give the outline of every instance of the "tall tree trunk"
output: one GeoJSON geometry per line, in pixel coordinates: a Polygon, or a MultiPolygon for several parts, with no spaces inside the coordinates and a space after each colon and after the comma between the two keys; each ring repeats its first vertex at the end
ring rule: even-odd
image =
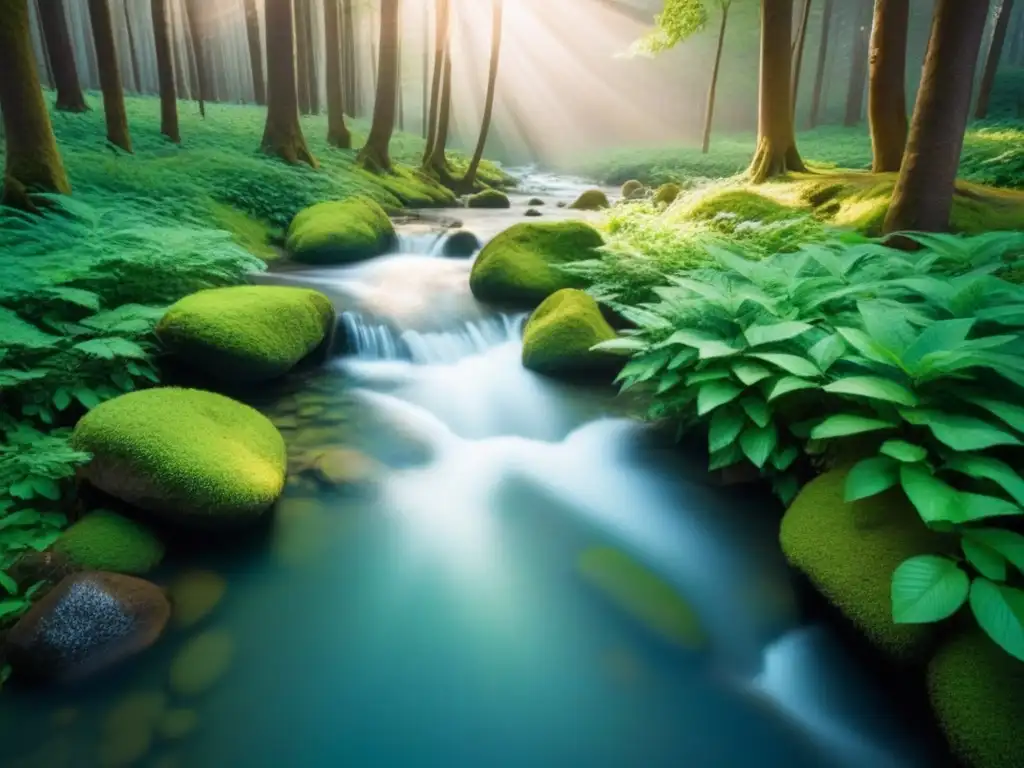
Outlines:
{"type": "Polygon", "coordinates": [[[184,59],[179,52],[180,48],[176,39],[177,30],[175,6],[172,1],[166,8],[167,14],[168,32],[171,43],[171,52],[175,75],[176,89],[183,99],[189,88],[188,71],[187,73],[188,60],[187,43],[184,59]]]}
{"type": "Polygon", "coordinates": [[[302,49],[306,58],[306,67],[308,74],[310,109],[311,114],[319,114],[320,110],[319,97],[319,82],[317,77],[316,60],[315,54],[316,50],[316,42],[314,32],[315,27],[313,14],[314,8],[313,0],[303,0],[305,7],[305,21],[304,25],[305,43],[302,49]]]}
{"type": "Polygon", "coordinates": [[[353,0],[342,0],[342,20],[344,47],[344,61],[343,65],[345,84],[345,104],[353,117],[358,115],[360,106],[356,61],[356,41],[353,5],[353,0]]]}
{"type": "Polygon", "coordinates": [[[792,100],[792,108],[795,116],[798,99],[801,74],[812,0],[804,0],[801,13],[797,38],[794,44],[792,80],[791,86],[792,100]]]}
{"type": "Polygon", "coordinates": [[[108,140],[113,144],[130,153],[132,149],[126,114],[123,89],[119,70],[110,10],[106,0],[88,0],[88,9],[96,53],[101,87],[103,98],[108,140]]]}
{"type": "Polygon", "coordinates": [[[88,110],[78,76],[77,67],[68,29],[63,0],[46,0],[38,4],[40,23],[57,93],[56,108],[61,111],[80,112],[88,110]]]}
{"type": "Polygon", "coordinates": [[[317,168],[317,162],[308,149],[299,120],[296,89],[295,48],[294,43],[294,20],[292,0],[265,0],[265,12],[267,41],[268,99],[267,119],[261,147],[264,152],[281,158],[290,163],[304,162],[317,168]]]}
{"type": "Polygon", "coordinates": [[[825,0],[822,19],[822,28],[816,68],[816,74],[812,97],[811,109],[809,119],[810,127],[815,127],[819,124],[824,88],[824,84],[828,58],[828,51],[831,32],[831,25],[834,7],[834,0],[825,0]]]}
{"type": "Polygon", "coordinates": [[[1024,6],[1018,6],[1018,11],[1016,15],[1016,21],[1013,32],[1011,34],[1011,41],[1008,53],[1008,63],[1012,66],[1019,66],[1024,64],[1024,6]]]}
{"type": "Polygon", "coordinates": [[[173,142],[180,143],[180,135],[177,108],[177,100],[167,13],[166,0],[151,0],[151,5],[161,106],[161,133],[173,142]]]}
{"type": "Polygon", "coordinates": [[[938,0],[933,18],[932,31],[904,158],[885,223],[885,232],[913,231],[946,231],[949,226],[955,188],[955,181],[971,106],[972,87],[989,6],[988,0],[938,0]]]}
{"type": "Polygon", "coordinates": [[[793,1],[789,0],[761,0],[761,50],[758,143],[748,174],[756,184],[791,171],[802,171],[806,169],[797,149],[794,129],[790,90],[793,1]]]}
{"type": "Polygon", "coordinates": [[[462,180],[460,187],[467,192],[472,191],[483,155],[492,119],[501,50],[503,19],[503,0],[492,0],[492,42],[488,81],[485,104],[479,138],[469,167],[462,180]]]}
{"type": "MultiPolygon", "coordinates": [[[[45,73],[41,79],[41,87],[56,89],[56,83],[50,59],[45,31],[40,30],[41,45],[39,53],[44,73],[45,73]]],[[[41,17],[40,0],[31,0],[35,6],[37,22],[41,25],[41,17]]],[[[2,136],[2,129],[0,129],[0,136],[2,136]]]]}
{"type": "Polygon", "coordinates": [[[430,40],[429,17],[426,4],[424,7],[423,40],[422,63],[422,92],[421,96],[422,106],[422,135],[424,139],[428,139],[429,129],[429,102],[430,80],[430,40]]]}
{"type": "Polygon", "coordinates": [[[3,114],[6,157],[3,188],[0,204],[35,210],[27,192],[34,191],[69,194],[70,188],[53,133],[39,78],[32,44],[27,0],[0,0],[0,73],[0,110],[3,114]]]}
{"type": "Polygon", "coordinates": [[[844,124],[848,127],[858,125],[862,120],[865,87],[868,65],[868,54],[870,34],[871,10],[871,0],[855,0],[856,6],[852,9],[853,17],[852,59],[848,89],[844,124]]]}
{"type": "Polygon", "coordinates": [[[128,42],[130,66],[133,78],[133,84],[135,92],[140,93],[143,91],[139,64],[131,18],[129,0],[124,0],[123,7],[128,42]]]}
{"type": "Polygon", "coordinates": [[[449,186],[453,186],[453,181],[448,170],[448,163],[446,155],[446,150],[450,129],[452,97],[452,70],[451,51],[450,46],[445,50],[438,118],[438,124],[434,141],[427,164],[428,168],[435,172],[443,183],[449,186]]]}
{"type": "Polygon", "coordinates": [[[910,13],[910,0],[876,0],[870,47],[869,116],[873,153],[872,171],[877,172],[895,172],[900,169],[907,139],[908,126],[905,82],[910,13]]]}
{"type": "Polygon", "coordinates": [[[991,95],[1001,58],[1014,5],[1014,0],[1001,0],[998,10],[997,18],[980,87],[975,114],[976,119],[983,119],[987,117],[991,95]]]}
{"type": "Polygon", "coordinates": [[[375,172],[390,171],[392,167],[389,151],[390,141],[394,131],[396,112],[397,82],[398,16],[399,0],[381,0],[378,78],[372,125],[366,144],[360,152],[358,159],[362,166],[375,172]]]}
{"type": "Polygon", "coordinates": [[[255,100],[258,105],[266,105],[266,90],[263,67],[262,47],[258,14],[256,0],[244,0],[244,7],[246,18],[247,39],[251,66],[255,100]]]}
{"type": "Polygon", "coordinates": [[[312,41],[309,26],[309,15],[308,0],[295,0],[294,12],[295,16],[297,71],[298,104],[300,113],[304,115],[312,114],[312,105],[311,74],[309,66],[310,60],[308,51],[312,41]]]}
{"type": "Polygon", "coordinates": [[[404,131],[405,127],[405,110],[403,88],[403,50],[402,21],[401,4],[399,7],[398,26],[397,61],[397,123],[400,131],[404,131]]]}
{"type": "Polygon", "coordinates": [[[205,104],[210,95],[210,91],[204,54],[203,27],[200,20],[200,0],[184,0],[184,10],[193,59],[193,63],[195,78],[195,94],[199,107],[201,115],[205,118],[206,113],[205,104]]]}
{"type": "Polygon", "coordinates": [[[429,164],[437,134],[437,128],[440,105],[442,83],[447,49],[450,32],[450,0],[436,0],[434,60],[428,121],[427,140],[423,159],[424,165],[429,164]]]}
{"type": "Polygon", "coordinates": [[[379,56],[376,37],[373,34],[373,30],[380,27],[375,9],[371,6],[369,10],[371,34],[369,38],[371,70],[371,80],[372,90],[376,93],[378,82],[378,70],[379,56]]]}
{"type": "Polygon", "coordinates": [[[327,139],[329,144],[344,149],[351,149],[351,135],[345,123],[344,114],[344,100],[341,65],[342,51],[341,45],[339,0],[324,0],[325,35],[326,45],[326,72],[328,131],[327,139]]]}
{"type": "Polygon", "coordinates": [[[721,19],[717,43],[716,53],[707,98],[702,143],[702,151],[705,155],[709,152],[716,99],[717,87],[726,31],[731,0],[721,4],[721,19]]]}

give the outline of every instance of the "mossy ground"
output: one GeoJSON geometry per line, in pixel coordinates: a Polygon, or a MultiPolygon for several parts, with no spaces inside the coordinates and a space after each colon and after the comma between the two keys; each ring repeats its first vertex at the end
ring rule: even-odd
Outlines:
{"type": "Polygon", "coordinates": [[[524,330],[523,339],[523,365],[529,369],[546,374],[574,374],[610,368],[617,361],[621,364],[625,359],[602,351],[592,351],[593,345],[616,338],[616,333],[604,318],[596,301],[584,292],[576,289],[563,289],[551,295],[532,314],[524,330]]]}
{"type": "Polygon", "coordinates": [[[296,215],[288,230],[286,248],[293,259],[310,264],[329,264],[348,263],[378,256],[386,252],[395,240],[395,229],[388,215],[378,203],[368,197],[358,196],[346,200],[322,202],[305,209],[296,215]]]}
{"type": "Polygon", "coordinates": [[[165,552],[163,544],[148,528],[132,520],[105,510],[98,510],[91,513],[65,531],[53,546],[54,550],[65,555],[77,566],[87,570],[97,570],[128,574],[145,574],[155,568],[162,560],[165,552]]]}

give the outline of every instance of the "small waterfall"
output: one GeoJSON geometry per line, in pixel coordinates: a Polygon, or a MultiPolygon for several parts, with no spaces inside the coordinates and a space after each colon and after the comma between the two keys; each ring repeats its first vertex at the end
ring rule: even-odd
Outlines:
{"type": "Polygon", "coordinates": [[[398,233],[396,249],[397,253],[434,256],[439,254],[444,242],[447,238],[447,234],[443,232],[418,232],[398,233]]]}

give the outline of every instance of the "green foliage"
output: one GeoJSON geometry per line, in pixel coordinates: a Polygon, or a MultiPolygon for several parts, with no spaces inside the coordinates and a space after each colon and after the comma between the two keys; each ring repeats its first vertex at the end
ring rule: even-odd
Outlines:
{"type": "MultiPolygon", "coordinates": [[[[709,16],[705,0],[666,0],[662,10],[655,18],[655,29],[635,43],[631,50],[636,54],[653,55],[670,49],[702,30],[707,24],[709,16]]],[[[725,0],[720,4],[727,5],[732,0],[725,0]]]]}

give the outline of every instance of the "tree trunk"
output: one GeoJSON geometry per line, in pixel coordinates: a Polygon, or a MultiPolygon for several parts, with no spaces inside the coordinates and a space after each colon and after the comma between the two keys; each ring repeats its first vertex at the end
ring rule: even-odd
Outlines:
{"type": "Polygon", "coordinates": [[[353,0],[342,0],[342,20],[344,47],[344,54],[345,104],[353,117],[358,115],[360,106],[356,62],[356,40],[354,23],[353,0]]]}
{"type": "Polygon", "coordinates": [[[430,34],[428,12],[424,6],[423,41],[422,64],[422,92],[421,96],[422,106],[422,135],[424,139],[428,139],[429,131],[430,54],[430,34]]]}
{"type": "Polygon", "coordinates": [[[371,80],[372,90],[376,93],[378,82],[378,71],[379,55],[377,45],[377,41],[372,31],[379,26],[377,15],[373,7],[369,8],[370,22],[370,29],[371,31],[369,39],[371,68],[371,80]]]}
{"type": "Polygon", "coordinates": [[[873,150],[873,172],[895,172],[900,169],[906,144],[908,128],[905,79],[910,15],[910,0],[875,0],[875,5],[870,47],[869,118],[873,150]]]}
{"type": "Polygon", "coordinates": [[[819,47],[815,81],[812,96],[812,101],[809,122],[811,129],[819,124],[824,88],[824,83],[828,59],[828,53],[834,5],[834,0],[825,0],[823,12],[821,37],[819,47]]]}
{"type": "Polygon", "coordinates": [[[308,47],[311,41],[308,27],[309,23],[308,0],[294,0],[295,34],[297,72],[298,105],[301,115],[308,115],[312,113],[312,102],[310,82],[309,59],[307,55],[308,47]]]}
{"type": "Polygon", "coordinates": [[[1008,62],[1010,66],[1019,66],[1024,64],[1024,6],[1018,6],[1018,10],[1014,30],[1011,36],[1011,41],[1008,53],[1008,62]]]}
{"type": "Polygon", "coordinates": [[[761,11],[762,18],[758,142],[752,164],[748,172],[755,184],[794,171],[806,170],[796,146],[790,91],[793,1],[789,0],[762,0],[761,11]]]}
{"type": "Polygon", "coordinates": [[[244,0],[244,6],[246,18],[247,39],[249,51],[255,102],[259,105],[266,105],[266,90],[263,67],[262,48],[258,12],[255,0],[244,0]]]}
{"type": "Polygon", "coordinates": [[[397,63],[396,67],[397,71],[397,123],[400,131],[404,131],[405,127],[405,113],[403,89],[403,58],[402,21],[401,4],[399,8],[398,24],[397,63]]]}
{"type": "Polygon", "coordinates": [[[205,58],[205,42],[203,38],[203,26],[200,20],[200,4],[202,0],[185,0],[184,7],[189,35],[193,53],[197,89],[196,93],[201,115],[205,118],[205,104],[210,96],[210,88],[205,58]]]}
{"type": "Polygon", "coordinates": [[[975,114],[976,119],[983,119],[987,117],[990,99],[996,76],[1001,59],[1014,4],[1014,0],[1002,0],[999,6],[997,18],[980,87],[975,114]]]}
{"type": "Polygon", "coordinates": [[[938,0],[933,20],[932,30],[906,151],[885,224],[885,233],[905,231],[944,231],[948,229],[955,188],[955,181],[970,111],[972,87],[988,11],[988,0],[938,0]]]}
{"type": "Polygon", "coordinates": [[[0,73],[0,108],[2,112],[6,147],[6,161],[3,190],[0,200],[2,204],[35,210],[26,192],[31,191],[68,194],[70,189],[53,133],[37,70],[31,37],[27,0],[0,0],[0,73]]]}
{"type": "Polygon", "coordinates": [[[129,0],[124,0],[123,5],[129,52],[129,58],[133,79],[133,85],[136,93],[141,93],[143,90],[141,81],[141,77],[137,52],[129,7],[129,0]]]}
{"type": "Polygon", "coordinates": [[[450,0],[436,0],[434,62],[432,77],[427,137],[423,161],[424,165],[428,165],[432,156],[437,134],[437,128],[441,96],[441,91],[450,26],[450,0]]]}
{"type": "Polygon", "coordinates": [[[118,66],[111,15],[107,0],[88,0],[88,9],[96,53],[101,87],[103,98],[108,140],[113,144],[130,153],[132,149],[127,120],[122,83],[118,66]]]}
{"type": "Polygon", "coordinates": [[[318,164],[308,148],[300,126],[297,103],[294,34],[294,20],[292,0],[265,0],[265,11],[267,42],[268,98],[267,120],[261,146],[264,152],[281,158],[290,163],[304,162],[316,168],[318,164]]]}
{"type": "Polygon", "coordinates": [[[395,124],[397,89],[398,12],[399,0],[381,0],[378,77],[372,125],[366,144],[360,152],[358,159],[362,166],[374,172],[390,171],[392,166],[389,154],[389,147],[395,124]]]}
{"type": "Polygon", "coordinates": [[[721,7],[722,14],[718,37],[716,53],[707,98],[702,144],[702,151],[705,155],[709,152],[716,99],[716,94],[725,37],[727,26],[729,9],[731,4],[731,2],[723,3],[721,7]]]}
{"type": "Polygon", "coordinates": [[[167,0],[151,0],[151,5],[161,106],[161,133],[173,142],[180,143],[180,135],[177,108],[177,100],[166,5],[167,0]]]}
{"type": "Polygon", "coordinates": [[[310,113],[318,115],[320,111],[319,98],[319,88],[317,74],[315,53],[316,49],[314,31],[313,0],[303,0],[305,19],[303,27],[305,38],[305,44],[302,49],[306,58],[306,67],[308,74],[310,113]]]}
{"type": "Polygon", "coordinates": [[[62,111],[83,112],[88,110],[79,79],[73,50],[68,29],[63,0],[46,0],[38,5],[40,24],[46,47],[57,93],[56,108],[62,111]]]}
{"type": "Polygon", "coordinates": [[[460,187],[466,192],[472,191],[483,155],[492,119],[497,77],[501,51],[503,19],[503,0],[492,0],[492,42],[488,81],[485,104],[479,138],[469,167],[462,180],[460,187]]]}
{"type": "Polygon", "coordinates": [[[791,87],[793,112],[795,116],[798,98],[802,67],[812,0],[804,0],[800,18],[798,35],[794,44],[792,80],[791,87]]]}
{"type": "Polygon", "coordinates": [[[326,72],[328,131],[327,139],[329,144],[342,149],[351,149],[351,135],[345,123],[344,114],[344,100],[341,65],[342,51],[341,45],[339,0],[324,0],[325,35],[326,45],[326,72]]]}
{"type": "Polygon", "coordinates": [[[871,8],[871,0],[854,0],[857,4],[853,11],[853,30],[852,59],[848,89],[844,125],[850,127],[859,124],[862,118],[865,87],[868,64],[868,54],[870,34],[871,8]]]}
{"type": "Polygon", "coordinates": [[[446,155],[446,149],[450,128],[452,96],[452,72],[451,51],[450,46],[445,51],[437,129],[433,146],[426,166],[436,173],[441,181],[448,186],[453,186],[453,181],[448,170],[448,163],[446,155]]]}

